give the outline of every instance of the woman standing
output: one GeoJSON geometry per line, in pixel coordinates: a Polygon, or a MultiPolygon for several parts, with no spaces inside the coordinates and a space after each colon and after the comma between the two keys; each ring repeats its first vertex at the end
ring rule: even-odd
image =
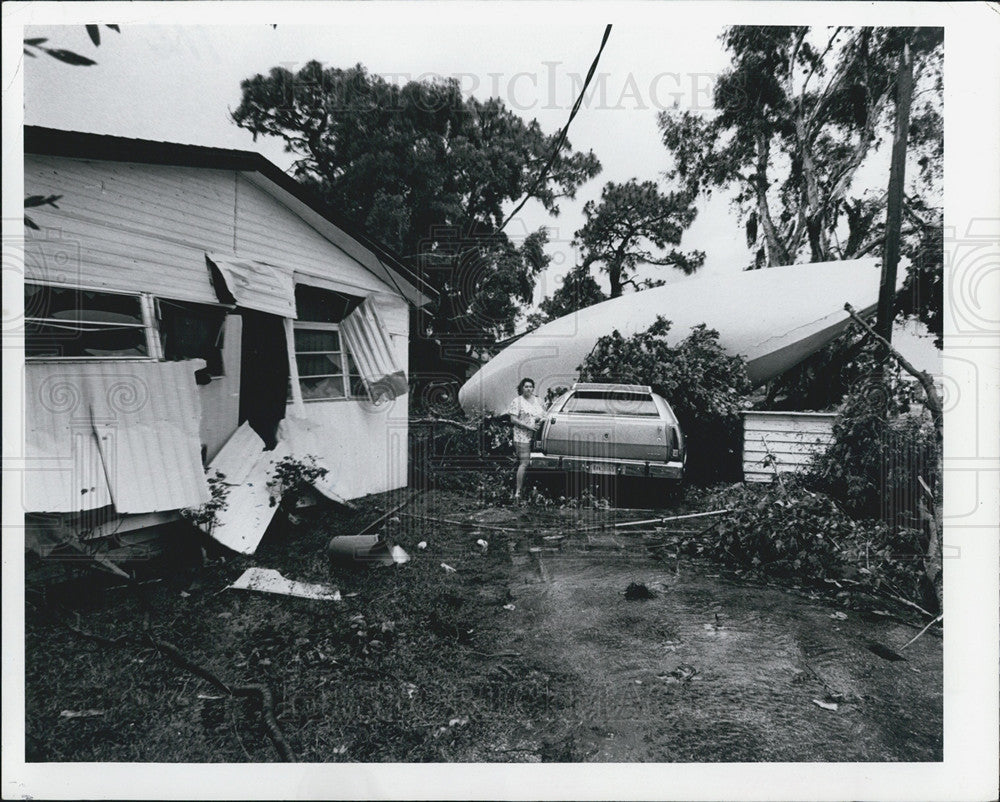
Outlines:
{"type": "Polygon", "coordinates": [[[521,499],[524,476],[529,462],[531,442],[535,431],[545,413],[543,405],[534,394],[535,384],[533,379],[525,378],[517,385],[518,395],[511,403],[507,410],[513,429],[513,439],[518,460],[515,499],[521,499]]]}

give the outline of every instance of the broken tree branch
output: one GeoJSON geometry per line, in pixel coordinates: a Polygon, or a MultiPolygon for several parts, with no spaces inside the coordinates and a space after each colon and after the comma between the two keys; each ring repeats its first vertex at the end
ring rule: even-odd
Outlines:
{"type": "Polygon", "coordinates": [[[360,531],[356,535],[364,535],[369,533],[379,525],[408,505],[420,494],[420,490],[409,497],[402,503],[391,509],[378,518],[373,521],[360,531]]]}
{"type": "Polygon", "coordinates": [[[257,684],[230,686],[212,672],[189,659],[173,644],[153,637],[149,632],[144,632],[141,637],[126,635],[110,638],[84,630],[63,620],[63,624],[71,631],[80,636],[106,646],[119,646],[125,644],[139,645],[145,642],[172,662],[209,683],[217,689],[231,697],[253,697],[257,702],[260,709],[263,722],[275,748],[282,760],[289,762],[295,762],[294,754],[285,740],[275,717],[273,707],[273,699],[270,689],[263,685],[257,684]]]}
{"type": "Polygon", "coordinates": [[[901,647],[900,651],[902,651],[917,640],[935,624],[943,620],[943,613],[930,622],[915,636],[902,647],[901,647]]]}
{"type": "Polygon", "coordinates": [[[942,438],[943,416],[941,401],[934,386],[932,377],[927,373],[916,368],[904,357],[883,337],[879,334],[866,322],[860,317],[849,303],[845,303],[844,308],[855,322],[871,337],[881,344],[896,360],[904,370],[918,380],[925,392],[927,406],[932,415],[939,444],[942,438]]]}

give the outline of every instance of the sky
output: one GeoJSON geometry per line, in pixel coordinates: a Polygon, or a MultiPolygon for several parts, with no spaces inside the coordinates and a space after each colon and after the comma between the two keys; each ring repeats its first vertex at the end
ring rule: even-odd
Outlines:
{"type": "MultiPolygon", "coordinates": [[[[97,60],[95,67],[71,67],[44,56],[25,62],[25,123],[166,141],[258,150],[284,169],[293,161],[276,139],[253,139],[227,116],[240,102],[240,81],[278,65],[294,70],[313,58],[329,66],[347,67],[358,63],[394,81],[441,76],[457,76],[465,92],[481,99],[495,95],[527,119],[536,118],[547,133],[555,133],[564,123],[600,42],[602,23],[535,26],[511,19],[501,26],[446,21],[418,29],[406,24],[271,25],[225,26],[125,25],[119,35],[105,28],[100,46],[96,49],[81,26],[33,26],[27,33],[97,60]]],[[[549,229],[553,264],[536,289],[536,302],[553,290],[574,259],[568,242],[584,221],[582,206],[598,196],[606,181],[660,180],[670,163],[655,122],[659,110],[709,107],[715,77],[728,61],[718,40],[722,27],[716,23],[652,26],[632,22],[615,23],[587,99],[569,131],[569,140],[576,150],[594,150],[603,165],[603,173],[583,186],[574,200],[563,200],[559,217],[552,217],[531,201],[507,230],[515,239],[545,224],[549,229]]],[[[684,236],[682,248],[706,251],[705,272],[742,269],[751,259],[725,195],[701,204],[698,219],[684,236]]]]}
{"type": "MultiPolygon", "coordinates": [[[[715,36],[723,23],[946,24],[946,346],[943,375],[946,392],[945,470],[948,613],[946,648],[945,762],[938,764],[799,764],[789,773],[772,766],[616,766],[612,772],[593,766],[552,767],[558,775],[519,774],[520,785],[484,766],[457,767],[440,793],[496,797],[498,788],[539,798],[561,794],[589,798],[658,795],[680,798],[738,798],[767,793],[773,798],[987,798],[996,781],[984,770],[996,765],[997,499],[1000,297],[1000,155],[1000,66],[996,4],[828,3],[647,3],[626,5],[497,3],[310,5],[299,3],[197,4],[8,3],[4,3],[4,209],[17,209],[20,199],[17,105],[20,79],[24,80],[24,120],[29,124],[259,151],[284,167],[288,160],[277,146],[252,139],[227,121],[227,110],[239,102],[239,80],[280,63],[291,66],[311,58],[342,67],[360,61],[375,73],[466,73],[470,92],[491,93],[491,72],[549,132],[563,124],[573,96],[569,73],[585,74],[607,21],[615,25],[599,69],[608,75],[608,108],[584,106],[569,135],[574,147],[595,149],[605,170],[553,224],[564,242],[583,221],[578,209],[607,181],[654,177],[668,165],[657,135],[649,78],[679,72],[679,83],[661,78],[661,89],[680,92],[681,107],[699,102],[700,74],[713,75],[726,63],[715,36]],[[20,23],[74,17],[72,27],[31,31],[98,60],[96,67],[72,68],[42,57],[26,65],[19,55],[20,23]],[[97,19],[122,25],[121,36],[109,31],[96,51],[79,25],[97,19]],[[631,74],[644,102],[617,102],[631,74]],[[556,62],[556,103],[547,102],[548,62],[556,62]],[[538,77],[537,96],[528,77],[510,81],[522,71],[538,77]],[[213,23],[179,27],[196,16],[213,23]]],[[[4,537],[4,711],[4,768],[9,796],[107,796],[109,777],[133,796],[213,793],[265,798],[277,787],[242,766],[221,777],[189,769],[165,775],[147,767],[111,766],[73,772],[55,763],[29,769],[18,762],[24,743],[16,739],[23,643],[23,598],[16,498],[7,482],[20,460],[21,366],[16,358],[4,360],[4,477],[4,525],[14,537],[4,537]]],[[[380,774],[336,773],[337,766],[316,766],[280,777],[285,795],[328,795],[330,787],[347,796],[409,795],[429,785],[421,766],[398,766],[380,774]]],[[[741,233],[722,202],[703,210],[681,245],[707,251],[706,270],[737,270],[745,263],[741,233]]],[[[4,322],[17,323],[17,264],[8,260],[8,246],[24,234],[19,212],[4,218],[4,322]]],[[[528,230],[544,221],[528,207],[528,230]]]]}
{"type": "MultiPolygon", "coordinates": [[[[45,55],[24,60],[24,121],[28,124],[115,135],[258,151],[286,170],[294,159],[277,139],[262,137],[257,142],[228,118],[240,102],[240,81],[279,65],[294,71],[313,58],[328,66],[347,67],[358,63],[394,82],[442,76],[456,77],[465,92],[482,100],[494,95],[527,119],[537,119],[545,132],[554,133],[564,125],[602,38],[604,21],[567,21],[566,15],[549,15],[534,23],[515,14],[470,22],[468,15],[393,20],[353,5],[350,13],[310,25],[284,23],[178,25],[147,16],[141,24],[122,24],[120,35],[104,27],[100,47],[95,47],[81,25],[33,25],[24,35],[49,39],[47,45],[73,50],[98,62],[95,66],[71,67],[45,55]]],[[[730,62],[719,39],[723,26],[715,19],[658,14],[615,21],[594,79],[568,135],[574,150],[592,150],[602,162],[602,172],[580,188],[575,199],[563,199],[555,218],[531,200],[506,229],[514,240],[547,225],[551,263],[535,285],[534,305],[553,293],[577,257],[570,240],[584,222],[583,204],[598,198],[606,181],[657,180],[664,191],[672,187],[663,175],[672,162],[656,127],[658,112],[710,111],[715,78],[730,62]]],[[[698,202],[698,217],[682,237],[681,251],[702,250],[707,256],[699,275],[740,271],[753,259],[728,193],[720,192],[698,202]]],[[[867,179],[879,185],[887,177],[886,147],[867,165],[867,179]]],[[[638,270],[638,276],[674,281],[687,280],[679,270],[652,267],[638,270]]],[[[934,360],[935,354],[923,342],[916,358],[934,360]]],[[[597,277],[607,291],[606,276],[597,277]]]]}

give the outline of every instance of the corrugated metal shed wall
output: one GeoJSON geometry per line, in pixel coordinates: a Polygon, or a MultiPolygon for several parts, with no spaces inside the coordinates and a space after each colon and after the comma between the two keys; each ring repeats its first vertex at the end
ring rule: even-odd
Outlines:
{"type": "Polygon", "coordinates": [[[808,465],[814,454],[822,452],[833,439],[832,429],[836,413],[767,412],[745,411],[743,415],[744,425],[743,462],[744,480],[750,482],[772,482],[776,472],[800,472],[808,465]],[[768,463],[768,454],[773,455],[774,465],[768,463]]]}
{"type": "Polygon", "coordinates": [[[209,497],[200,454],[200,403],[193,372],[205,363],[199,359],[180,362],[107,361],[99,363],[28,363],[25,367],[26,380],[25,415],[26,445],[25,512],[77,512],[113,504],[120,514],[171,510],[205,503],[209,497]]]}

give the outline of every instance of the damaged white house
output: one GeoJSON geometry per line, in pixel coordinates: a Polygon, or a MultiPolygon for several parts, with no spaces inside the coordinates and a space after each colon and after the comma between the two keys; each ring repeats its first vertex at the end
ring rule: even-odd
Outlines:
{"type": "Polygon", "coordinates": [[[311,456],[329,472],[316,486],[325,496],[342,501],[407,485],[407,359],[410,310],[429,301],[432,290],[385,249],[346,224],[303,187],[258,153],[29,127],[25,127],[25,195],[59,198],[29,209],[25,237],[25,504],[27,543],[42,552],[171,524],[182,509],[199,506],[211,498],[206,475],[223,474],[229,501],[210,534],[233,550],[253,553],[274,511],[266,484],[278,460],[311,456]]]}

